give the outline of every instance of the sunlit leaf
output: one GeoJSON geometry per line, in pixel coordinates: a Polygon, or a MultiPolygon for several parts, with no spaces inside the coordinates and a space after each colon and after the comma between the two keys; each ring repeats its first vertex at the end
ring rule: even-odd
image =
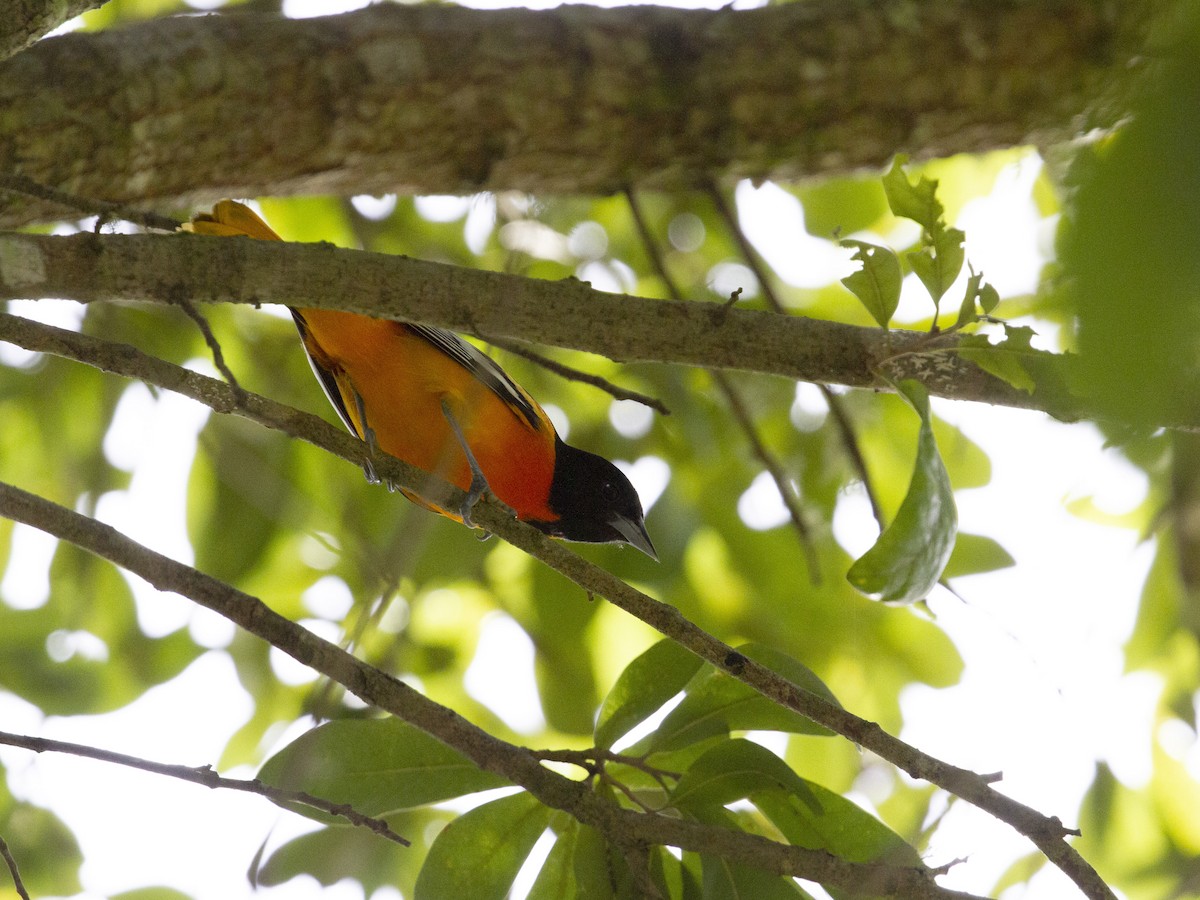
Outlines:
{"type": "Polygon", "coordinates": [[[908,491],[895,518],[884,531],[873,547],[850,567],[846,577],[854,587],[870,597],[892,603],[909,603],[925,598],[939,580],[952,551],[957,530],[957,514],[951,487],[932,432],[927,391],[918,382],[902,381],[897,386],[921,418],[916,460],[908,491]]]}
{"type": "Polygon", "coordinates": [[[610,747],[617,739],[658,709],[668,700],[684,688],[703,663],[699,658],[672,640],[661,640],[632,661],[620,675],[602,704],[595,728],[596,746],[610,747]]]}
{"type": "MultiPolygon", "coordinates": [[[[658,728],[636,747],[656,751],[676,749],[734,730],[771,730],[804,734],[827,735],[829,731],[798,714],[768,700],[752,688],[725,673],[707,666],[696,674],[688,685],[684,699],[665,718],[658,728]]],[[[814,673],[802,664],[780,652],[761,645],[747,645],[737,649],[744,655],[766,666],[801,687],[837,704],[836,698],[814,673]]]]}
{"type": "Polygon", "coordinates": [[[752,797],[752,801],[793,844],[817,850],[826,850],[848,860],[856,862],[886,862],[892,865],[920,865],[920,857],[915,849],[870,813],[848,799],[815,783],[806,782],[813,800],[808,801],[780,791],[765,791],[752,797]]]}
{"type": "Polygon", "coordinates": [[[375,816],[505,785],[505,779],[479,769],[465,756],[409,724],[391,717],[383,719],[342,720],[329,722],[311,730],[267,761],[258,776],[266,783],[283,788],[306,791],[324,799],[352,805],[359,812],[375,816]]]}
{"type": "Polygon", "coordinates": [[[804,802],[816,805],[816,799],[809,790],[807,783],[776,755],[761,745],[744,739],[734,739],[717,744],[699,757],[676,784],[670,796],[670,803],[677,808],[685,809],[708,806],[724,806],[760,791],[776,790],[795,795],[804,802]]]}
{"type": "Polygon", "coordinates": [[[414,900],[442,900],[453,897],[470,897],[474,900],[502,900],[506,895],[522,864],[549,823],[551,811],[526,792],[522,792],[480,806],[458,817],[443,830],[432,846],[416,883],[414,900]]]}
{"type": "Polygon", "coordinates": [[[852,259],[862,263],[861,269],[842,279],[842,284],[857,296],[880,326],[886,328],[899,303],[902,279],[899,261],[895,254],[887,248],[861,241],[847,239],[839,242],[842,247],[856,249],[852,259]]]}
{"type": "Polygon", "coordinates": [[[988,572],[1013,566],[1016,560],[996,541],[990,537],[959,532],[952,552],[943,573],[944,578],[949,579],[988,572]]]}

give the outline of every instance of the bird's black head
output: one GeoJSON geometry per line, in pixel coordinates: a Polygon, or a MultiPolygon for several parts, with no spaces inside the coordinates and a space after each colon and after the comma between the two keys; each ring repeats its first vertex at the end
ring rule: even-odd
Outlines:
{"type": "Polygon", "coordinates": [[[559,518],[552,522],[530,522],[547,534],[573,541],[604,543],[623,542],[635,546],[657,561],[657,555],[646,531],[642,507],[635,489],[626,476],[611,462],[595,454],[572,447],[557,439],[556,444],[556,461],[548,504],[559,518]]]}

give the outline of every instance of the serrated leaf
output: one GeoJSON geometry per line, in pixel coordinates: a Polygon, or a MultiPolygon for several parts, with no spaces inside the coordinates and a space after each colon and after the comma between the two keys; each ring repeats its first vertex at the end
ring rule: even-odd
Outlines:
{"type": "Polygon", "coordinates": [[[378,816],[509,784],[504,778],[481,770],[465,756],[418,729],[395,718],[359,720],[342,720],[325,723],[300,737],[265,763],[258,777],[266,783],[282,788],[305,791],[334,802],[348,803],[365,815],[378,816]]]}
{"type": "Polygon", "coordinates": [[[856,589],[870,597],[892,603],[902,604],[924,599],[938,582],[952,551],[957,530],[957,514],[951,485],[933,435],[927,390],[920,383],[906,379],[898,383],[897,388],[916,410],[921,420],[915,466],[908,490],[894,519],[871,548],[851,566],[846,578],[856,589]]]}
{"type": "MultiPolygon", "coordinates": [[[[766,730],[829,736],[829,731],[808,719],[769,700],[747,685],[716,669],[705,667],[692,680],[682,701],[664,719],[659,728],[636,746],[637,751],[654,752],[678,749],[718,735],[726,735],[732,730],[766,730]]],[[[810,669],[785,654],[764,646],[751,644],[739,647],[738,651],[778,673],[798,686],[817,694],[834,703],[838,702],[832,693],[810,669]]]]}
{"type": "Polygon", "coordinates": [[[943,573],[944,579],[951,579],[968,575],[989,572],[1013,566],[1016,560],[996,541],[990,537],[960,532],[957,536],[954,549],[943,573]]]}
{"type": "Polygon", "coordinates": [[[1005,325],[1005,340],[998,344],[991,344],[983,335],[973,335],[962,338],[958,351],[961,357],[973,363],[986,372],[1020,390],[1032,394],[1036,388],[1036,383],[1022,360],[1023,355],[1036,353],[1031,346],[1034,331],[1026,326],[1013,326],[1005,325]]]}
{"type": "Polygon", "coordinates": [[[761,745],[744,739],[731,739],[714,746],[697,759],[682,776],[670,794],[670,805],[682,810],[716,806],[723,806],[761,791],[776,790],[797,796],[806,803],[816,803],[816,799],[804,781],[783,760],[761,745]]]}
{"type": "Polygon", "coordinates": [[[862,263],[861,269],[842,279],[842,283],[858,298],[881,327],[886,329],[899,303],[902,280],[902,275],[898,258],[890,249],[863,241],[847,239],[839,242],[842,247],[856,249],[852,259],[862,263]]]}
{"type": "Polygon", "coordinates": [[[944,213],[944,207],[936,197],[937,181],[928,179],[923,176],[915,183],[910,182],[902,167],[907,157],[897,156],[891,169],[883,177],[882,182],[889,206],[895,216],[912,219],[928,231],[934,229],[940,221],[944,213]]]}
{"type": "Polygon", "coordinates": [[[595,730],[595,740],[598,747],[610,747],[619,738],[658,709],[668,700],[684,688],[703,664],[699,658],[672,640],[662,640],[649,648],[631,662],[620,675],[604,700],[599,713],[595,730]]]}
{"type": "Polygon", "coordinates": [[[461,897],[476,900],[503,900],[530,851],[548,825],[552,812],[525,791],[478,806],[451,822],[434,841],[417,880],[414,893],[415,900],[444,900],[461,897]]]}

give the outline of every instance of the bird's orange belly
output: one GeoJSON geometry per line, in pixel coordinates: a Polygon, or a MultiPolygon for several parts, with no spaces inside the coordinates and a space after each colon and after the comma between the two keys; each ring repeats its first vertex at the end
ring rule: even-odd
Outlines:
{"type": "Polygon", "coordinates": [[[493,493],[524,519],[550,520],[555,517],[546,505],[554,467],[554,432],[548,425],[536,429],[458,363],[400,324],[343,313],[307,309],[302,313],[311,335],[337,372],[344,402],[361,435],[363,431],[355,395],[360,399],[367,424],[381,450],[466,490],[472,479],[469,463],[443,411],[444,401],[455,417],[493,493]]]}

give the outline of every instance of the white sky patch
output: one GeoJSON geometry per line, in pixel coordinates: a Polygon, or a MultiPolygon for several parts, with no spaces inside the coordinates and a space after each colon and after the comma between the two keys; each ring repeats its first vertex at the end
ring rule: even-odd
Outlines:
{"type": "MultiPolygon", "coordinates": [[[[131,467],[133,474],[127,490],[107,492],[97,502],[96,517],[139,542],[167,556],[189,565],[195,560],[186,530],[185,503],[191,465],[196,451],[197,438],[209,415],[209,408],[172,392],[164,392],[156,401],[140,383],[129,387],[119,403],[120,421],[115,417],[104,442],[105,451],[115,463],[131,467]]],[[[139,626],[150,636],[161,636],[186,625],[195,605],[176,595],[161,593],[136,576],[123,573],[132,589],[137,605],[139,626]]]]}
{"type": "Polygon", "coordinates": [[[534,670],[534,647],[527,633],[509,616],[503,613],[493,612],[484,617],[475,655],[465,675],[465,688],[472,697],[489,708],[511,728],[519,733],[532,733],[544,728],[546,723],[540,707],[534,699],[538,693],[534,670]]]}
{"type": "Polygon", "coordinates": [[[362,216],[373,221],[380,221],[385,219],[393,213],[397,205],[397,194],[387,194],[379,197],[368,195],[357,195],[351,198],[351,203],[354,209],[362,216]]]}
{"type": "Polygon", "coordinates": [[[621,460],[613,461],[617,466],[629,479],[637,491],[643,505],[644,512],[648,513],[665,490],[670,480],[671,470],[668,462],[656,456],[648,455],[640,458],[631,464],[621,460]]]}
{"type": "Polygon", "coordinates": [[[344,618],[353,607],[354,597],[344,580],[336,576],[327,575],[320,578],[303,593],[301,598],[304,605],[312,614],[326,620],[338,621],[344,618]]]}
{"type": "Polygon", "coordinates": [[[629,400],[614,400],[609,407],[609,420],[615,430],[624,437],[630,439],[637,439],[648,433],[653,424],[654,416],[654,410],[637,401],[629,400]]]}
{"type": "Polygon", "coordinates": [[[461,219],[468,214],[471,204],[470,196],[444,195],[425,195],[414,197],[414,206],[419,215],[428,221],[443,223],[452,222],[461,219]]]}
{"type": "Polygon", "coordinates": [[[364,8],[370,4],[372,0],[283,0],[282,11],[286,18],[298,19],[337,14],[348,12],[364,8]]]}
{"type": "Polygon", "coordinates": [[[49,570],[58,542],[56,538],[40,530],[21,523],[15,523],[11,537],[10,552],[3,579],[0,583],[0,598],[10,607],[17,610],[31,610],[41,607],[49,599],[51,587],[49,576],[49,570]]]}
{"type": "Polygon", "coordinates": [[[739,498],[737,508],[739,517],[746,526],[756,531],[764,531],[780,526],[790,519],[789,513],[771,474],[763,470],[752,482],[739,498]]]}
{"type": "Polygon", "coordinates": [[[464,226],[464,240],[471,253],[481,255],[486,249],[496,224],[496,200],[492,193],[474,195],[464,226]]]}
{"type": "Polygon", "coordinates": [[[756,297],[760,292],[760,287],[757,279],[749,267],[739,262],[724,261],[714,265],[707,274],[706,283],[712,292],[722,299],[731,298],[735,292],[740,292],[738,300],[746,300],[756,297]]]}
{"type": "Polygon", "coordinates": [[[812,236],[805,230],[803,209],[799,199],[777,185],[768,183],[756,188],[747,180],[737,186],[735,194],[739,222],[747,237],[780,279],[796,287],[813,288],[822,287],[850,274],[859,265],[849,260],[849,253],[831,241],[812,236]]]}
{"type": "MultiPolygon", "coordinates": [[[[11,300],[7,301],[7,312],[15,316],[73,331],[79,331],[86,311],[86,306],[75,301],[60,299],[43,299],[41,300],[11,300]]],[[[41,354],[28,351],[11,343],[0,341],[0,365],[16,368],[25,368],[30,366],[40,358],[41,354]]]]}

